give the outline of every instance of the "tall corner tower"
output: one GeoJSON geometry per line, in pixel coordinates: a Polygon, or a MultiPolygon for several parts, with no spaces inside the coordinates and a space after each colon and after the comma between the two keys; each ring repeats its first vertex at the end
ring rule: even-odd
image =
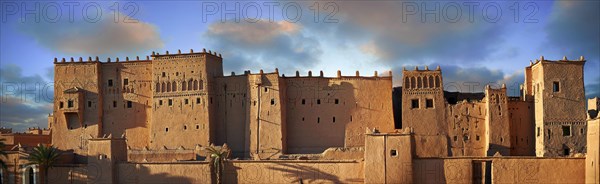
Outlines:
{"type": "Polygon", "coordinates": [[[435,70],[429,70],[426,66],[425,70],[419,70],[417,66],[414,70],[407,70],[403,69],[402,105],[402,127],[411,127],[416,135],[432,136],[433,135],[444,135],[447,131],[447,125],[445,119],[445,101],[443,93],[443,83],[441,70],[439,67],[435,70]]]}
{"type": "Polygon", "coordinates": [[[536,146],[536,156],[540,157],[553,156],[567,156],[577,153],[584,153],[586,142],[586,115],[584,83],[584,65],[586,61],[583,56],[578,60],[569,60],[565,57],[561,60],[552,61],[545,60],[543,56],[531,66],[531,79],[527,85],[530,85],[532,95],[534,102],[534,110],[536,146]]]}

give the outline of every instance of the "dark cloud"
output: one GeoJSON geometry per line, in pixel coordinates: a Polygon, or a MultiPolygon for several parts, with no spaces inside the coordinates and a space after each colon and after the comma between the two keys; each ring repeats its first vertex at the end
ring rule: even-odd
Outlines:
{"type": "Polygon", "coordinates": [[[554,46],[562,53],[564,53],[569,56],[586,56],[586,58],[598,61],[600,54],[600,1],[556,1],[554,4],[554,8],[546,28],[547,38],[548,44],[554,46]]]}
{"type": "MultiPolygon", "coordinates": [[[[519,85],[523,83],[524,77],[522,72],[516,72],[512,74],[506,74],[499,70],[495,70],[484,67],[463,67],[455,65],[440,65],[442,73],[444,86],[444,90],[448,91],[471,92],[482,92],[486,85],[489,85],[493,88],[500,88],[502,84],[506,84],[507,88],[507,93],[511,96],[519,96],[519,85]]],[[[394,79],[397,85],[401,85],[402,79],[401,80],[402,67],[395,67],[394,72],[398,77],[394,79]]],[[[407,65],[405,70],[414,70],[416,66],[412,65],[407,65]]],[[[435,64],[428,65],[430,70],[434,70],[439,65],[435,64]]],[[[419,66],[419,70],[425,70],[424,66],[419,66]]]]}
{"type": "MultiPolygon", "coordinates": [[[[474,63],[485,59],[494,52],[501,41],[507,24],[499,22],[495,23],[485,20],[481,10],[488,2],[470,2],[478,5],[473,14],[473,22],[469,21],[469,15],[468,8],[461,2],[430,2],[398,1],[336,1],[335,3],[339,8],[334,17],[337,18],[338,23],[324,23],[321,16],[318,23],[311,18],[304,19],[303,24],[324,37],[339,40],[340,45],[353,44],[360,48],[362,52],[375,56],[379,62],[393,66],[401,64],[414,64],[424,61],[430,61],[448,64],[457,63],[474,63]],[[425,9],[433,9],[437,6],[439,18],[437,22],[434,15],[420,14],[425,9]],[[446,5],[456,5],[461,8],[458,13],[462,16],[455,21],[450,20],[457,14],[453,7],[444,12],[446,5]],[[408,15],[406,8],[410,6],[418,9],[415,15],[408,15]]],[[[501,9],[508,9],[509,3],[500,3],[501,9]]],[[[502,17],[507,21],[511,17],[502,17]]]]}
{"type": "Polygon", "coordinates": [[[204,35],[211,48],[223,53],[224,57],[228,61],[223,63],[226,71],[240,71],[248,69],[256,70],[264,68],[267,71],[272,71],[275,67],[279,67],[280,72],[289,73],[298,69],[310,67],[319,62],[319,58],[322,53],[320,43],[314,38],[304,34],[300,25],[283,21],[279,22],[268,22],[268,20],[264,20],[256,23],[240,22],[241,23],[229,22],[223,23],[217,22],[210,24],[208,30],[204,35]]]}
{"type": "Polygon", "coordinates": [[[47,127],[47,115],[52,112],[53,84],[37,74],[36,75],[26,76],[22,74],[22,69],[15,65],[4,65],[0,67],[0,83],[1,87],[0,92],[0,118],[1,126],[12,128],[17,131],[23,131],[28,127],[38,126],[43,127],[47,127]]]}
{"type": "MultiPolygon", "coordinates": [[[[146,53],[147,50],[163,47],[163,42],[159,35],[158,30],[154,25],[140,21],[134,22],[126,21],[116,22],[113,20],[114,14],[108,14],[103,16],[101,20],[97,22],[87,22],[83,20],[78,20],[71,22],[67,19],[55,23],[43,21],[38,23],[34,22],[19,23],[19,29],[27,35],[32,37],[43,46],[53,50],[69,54],[86,54],[106,56],[106,55],[122,53],[146,53]]],[[[129,18],[125,15],[119,14],[124,20],[129,18]]]]}

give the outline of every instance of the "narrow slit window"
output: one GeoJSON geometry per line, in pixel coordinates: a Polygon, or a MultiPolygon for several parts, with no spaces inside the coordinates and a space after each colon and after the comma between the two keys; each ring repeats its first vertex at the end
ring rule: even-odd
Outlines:
{"type": "Polygon", "coordinates": [[[560,91],[560,87],[559,82],[553,82],[553,92],[559,92],[560,91]]]}
{"type": "Polygon", "coordinates": [[[127,101],[127,108],[132,108],[132,105],[133,107],[132,101],[127,101]]]}

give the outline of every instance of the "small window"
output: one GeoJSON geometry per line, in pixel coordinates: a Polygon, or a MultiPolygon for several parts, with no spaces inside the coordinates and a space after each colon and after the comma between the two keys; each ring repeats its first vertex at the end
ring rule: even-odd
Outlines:
{"type": "Polygon", "coordinates": [[[115,101],[113,101],[113,107],[117,108],[115,107],[117,107],[117,102],[115,101]]]}
{"type": "Polygon", "coordinates": [[[411,102],[411,108],[416,109],[420,108],[419,107],[419,100],[417,99],[412,99],[411,102]]]}
{"type": "Polygon", "coordinates": [[[201,127],[198,125],[196,125],[196,129],[199,129],[201,127]]]}
{"type": "Polygon", "coordinates": [[[559,82],[553,82],[553,92],[559,92],[560,91],[560,87],[559,82]]]}
{"type": "Polygon", "coordinates": [[[172,99],[169,99],[168,101],[168,105],[171,106],[173,105],[172,99]]]}
{"type": "Polygon", "coordinates": [[[68,100],[68,108],[72,108],[74,105],[73,100],[68,100]]]}
{"type": "Polygon", "coordinates": [[[397,150],[393,149],[390,151],[390,155],[393,157],[396,157],[397,155],[397,150]]]}
{"type": "Polygon", "coordinates": [[[320,117],[317,118],[317,123],[320,123],[320,117]]]}
{"type": "Polygon", "coordinates": [[[159,105],[163,105],[163,101],[161,100],[159,100],[159,105]]]}
{"type": "Polygon", "coordinates": [[[537,136],[539,137],[541,132],[540,129],[540,127],[537,127],[537,136]]]}
{"type": "Polygon", "coordinates": [[[302,117],[302,121],[306,120],[304,119],[306,118],[302,117]]]}
{"type": "Polygon", "coordinates": [[[168,132],[169,130],[169,128],[165,128],[165,132],[168,132]]]}
{"type": "Polygon", "coordinates": [[[274,105],[275,104],[275,100],[273,99],[271,99],[271,105],[274,105]]]}
{"type": "Polygon", "coordinates": [[[565,125],[567,126],[562,126],[563,137],[564,136],[571,136],[571,126],[565,125]]]}
{"type": "Polygon", "coordinates": [[[92,106],[92,102],[90,101],[87,102],[89,108],[90,107],[92,106]]]}
{"type": "Polygon", "coordinates": [[[123,85],[128,85],[128,79],[127,78],[123,80],[123,85]]]}
{"type": "Polygon", "coordinates": [[[64,106],[64,104],[61,100],[61,102],[59,102],[59,108],[61,108],[61,110],[64,106]]]}
{"type": "Polygon", "coordinates": [[[184,102],[186,105],[189,104],[189,100],[187,99],[185,99],[184,102]]]}
{"type": "Polygon", "coordinates": [[[187,130],[187,125],[184,125],[183,129],[184,127],[184,130],[187,130]]]}
{"type": "Polygon", "coordinates": [[[132,108],[132,104],[133,106],[132,102],[133,101],[127,101],[127,108],[132,108]]]}
{"type": "Polygon", "coordinates": [[[200,98],[196,98],[196,104],[200,104],[201,101],[200,98]]]}
{"type": "Polygon", "coordinates": [[[113,86],[113,81],[114,80],[110,79],[108,81],[108,86],[111,87],[113,86]]]}
{"type": "Polygon", "coordinates": [[[457,141],[457,136],[453,136],[453,140],[456,141],[457,141]]]}
{"type": "Polygon", "coordinates": [[[264,89],[264,92],[268,92],[268,88],[266,86],[264,89]]]}
{"type": "Polygon", "coordinates": [[[563,151],[563,155],[566,156],[570,155],[570,149],[569,148],[565,148],[563,151]]]}
{"type": "Polygon", "coordinates": [[[334,116],[332,120],[333,122],[334,124],[336,122],[336,118],[334,116]]]}
{"type": "Polygon", "coordinates": [[[210,104],[212,104],[213,103],[212,96],[210,99],[210,104]]]}
{"type": "Polygon", "coordinates": [[[339,104],[339,99],[335,99],[334,102],[335,100],[335,104],[339,104]]]}
{"type": "Polygon", "coordinates": [[[426,99],[426,108],[433,108],[433,99],[426,99]]]}
{"type": "Polygon", "coordinates": [[[166,73],[164,72],[162,72],[162,77],[166,77],[166,73]]]}
{"type": "Polygon", "coordinates": [[[317,99],[317,104],[321,104],[321,103],[320,99],[317,99]]]}
{"type": "Polygon", "coordinates": [[[301,104],[304,105],[305,103],[305,99],[302,99],[301,104]]]}
{"type": "Polygon", "coordinates": [[[480,140],[480,136],[478,135],[476,135],[476,140],[479,141],[480,140]]]}
{"type": "Polygon", "coordinates": [[[580,134],[583,135],[584,135],[584,129],[582,127],[580,130],[580,134]]]}

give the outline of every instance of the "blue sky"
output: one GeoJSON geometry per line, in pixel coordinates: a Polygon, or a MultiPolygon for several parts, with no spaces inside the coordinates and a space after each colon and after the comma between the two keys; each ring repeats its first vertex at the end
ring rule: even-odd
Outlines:
{"type": "Polygon", "coordinates": [[[395,79],[394,84],[399,86],[402,68],[412,69],[416,66],[434,68],[441,65],[445,83],[458,84],[456,88],[447,90],[481,91],[486,83],[498,84],[507,83],[510,95],[515,95],[523,78],[523,68],[542,55],[547,59],[560,59],[564,56],[573,59],[586,56],[585,76],[586,96],[599,96],[600,80],[600,1],[504,1],[498,2],[448,1],[259,1],[108,1],[65,2],[61,1],[1,1],[0,6],[0,81],[2,85],[1,121],[3,126],[22,130],[26,127],[35,126],[46,127],[46,115],[51,112],[52,76],[53,58],[99,56],[103,60],[108,57],[144,57],[152,52],[200,50],[206,48],[223,54],[225,73],[261,70],[272,71],[277,67],[284,74],[293,75],[297,69],[302,74],[323,70],[326,76],[334,76],[338,69],[345,75],[354,75],[356,70],[369,77],[375,71],[392,71],[395,79]]]}

